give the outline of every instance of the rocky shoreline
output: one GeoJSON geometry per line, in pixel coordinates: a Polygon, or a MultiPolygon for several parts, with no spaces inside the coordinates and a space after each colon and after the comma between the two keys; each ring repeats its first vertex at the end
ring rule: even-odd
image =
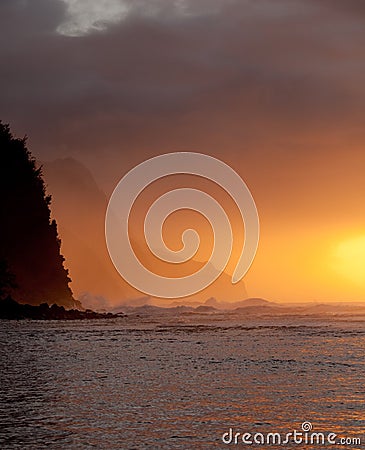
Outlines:
{"type": "Polygon", "coordinates": [[[27,304],[21,304],[8,297],[0,302],[0,319],[15,320],[22,320],[26,319],[37,320],[74,320],[109,319],[118,317],[118,315],[110,313],[99,313],[88,309],[83,311],[75,309],[68,310],[61,306],[54,304],[50,307],[47,303],[43,303],[38,306],[35,306],[27,304]]]}

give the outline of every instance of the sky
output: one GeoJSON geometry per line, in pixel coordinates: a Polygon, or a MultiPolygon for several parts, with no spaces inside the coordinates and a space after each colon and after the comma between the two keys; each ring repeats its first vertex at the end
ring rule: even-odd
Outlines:
{"type": "MultiPolygon", "coordinates": [[[[87,170],[101,194],[108,199],[120,178],[134,166],[153,156],[176,151],[200,152],[219,158],[235,169],[248,185],[256,202],[261,224],[261,238],[256,258],[244,281],[247,295],[279,301],[359,301],[365,299],[365,82],[365,3],[360,0],[144,0],[1,0],[0,5],[0,119],[10,124],[15,134],[28,136],[28,145],[35,157],[46,165],[67,158],[74,160],[87,170]]],[[[70,192],[58,184],[53,195],[53,212],[58,222],[64,250],[76,296],[85,291],[117,301],[118,294],[108,292],[108,284],[89,276],[80,256],[72,253],[75,238],[64,232],[81,219],[69,215],[70,192]]],[[[91,207],[82,219],[84,228],[98,213],[91,207]]],[[[103,234],[99,227],[92,236],[102,248],[103,234]]],[[[50,189],[57,184],[50,175],[46,181],[50,189]]]]}

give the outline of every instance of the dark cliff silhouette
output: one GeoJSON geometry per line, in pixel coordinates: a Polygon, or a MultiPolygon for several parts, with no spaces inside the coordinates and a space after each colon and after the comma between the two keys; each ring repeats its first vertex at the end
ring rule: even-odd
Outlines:
{"type": "Polygon", "coordinates": [[[41,169],[36,167],[35,159],[31,155],[26,146],[26,138],[20,139],[13,137],[8,126],[0,122],[0,297],[3,299],[9,295],[16,301],[33,305],[44,303],[61,305],[67,308],[82,306],[74,299],[69,284],[68,272],[63,265],[64,259],[60,252],[60,240],[58,235],[56,222],[50,218],[50,209],[51,197],[46,194],[41,169]]]}

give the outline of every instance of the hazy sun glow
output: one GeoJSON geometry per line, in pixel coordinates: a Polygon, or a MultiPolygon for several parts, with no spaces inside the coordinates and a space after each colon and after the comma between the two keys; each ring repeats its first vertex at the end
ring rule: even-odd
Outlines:
{"type": "Polygon", "coordinates": [[[335,269],[339,274],[344,276],[353,282],[360,285],[365,285],[365,235],[355,237],[345,240],[338,244],[335,250],[335,269]]]}

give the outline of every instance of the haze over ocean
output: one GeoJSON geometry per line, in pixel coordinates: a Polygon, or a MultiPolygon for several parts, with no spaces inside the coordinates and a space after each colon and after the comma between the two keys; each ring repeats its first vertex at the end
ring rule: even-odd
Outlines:
{"type": "Polygon", "coordinates": [[[365,394],[365,201],[365,0],[0,0],[0,450],[147,449],[274,448],[297,449],[364,449],[365,394]]]}

